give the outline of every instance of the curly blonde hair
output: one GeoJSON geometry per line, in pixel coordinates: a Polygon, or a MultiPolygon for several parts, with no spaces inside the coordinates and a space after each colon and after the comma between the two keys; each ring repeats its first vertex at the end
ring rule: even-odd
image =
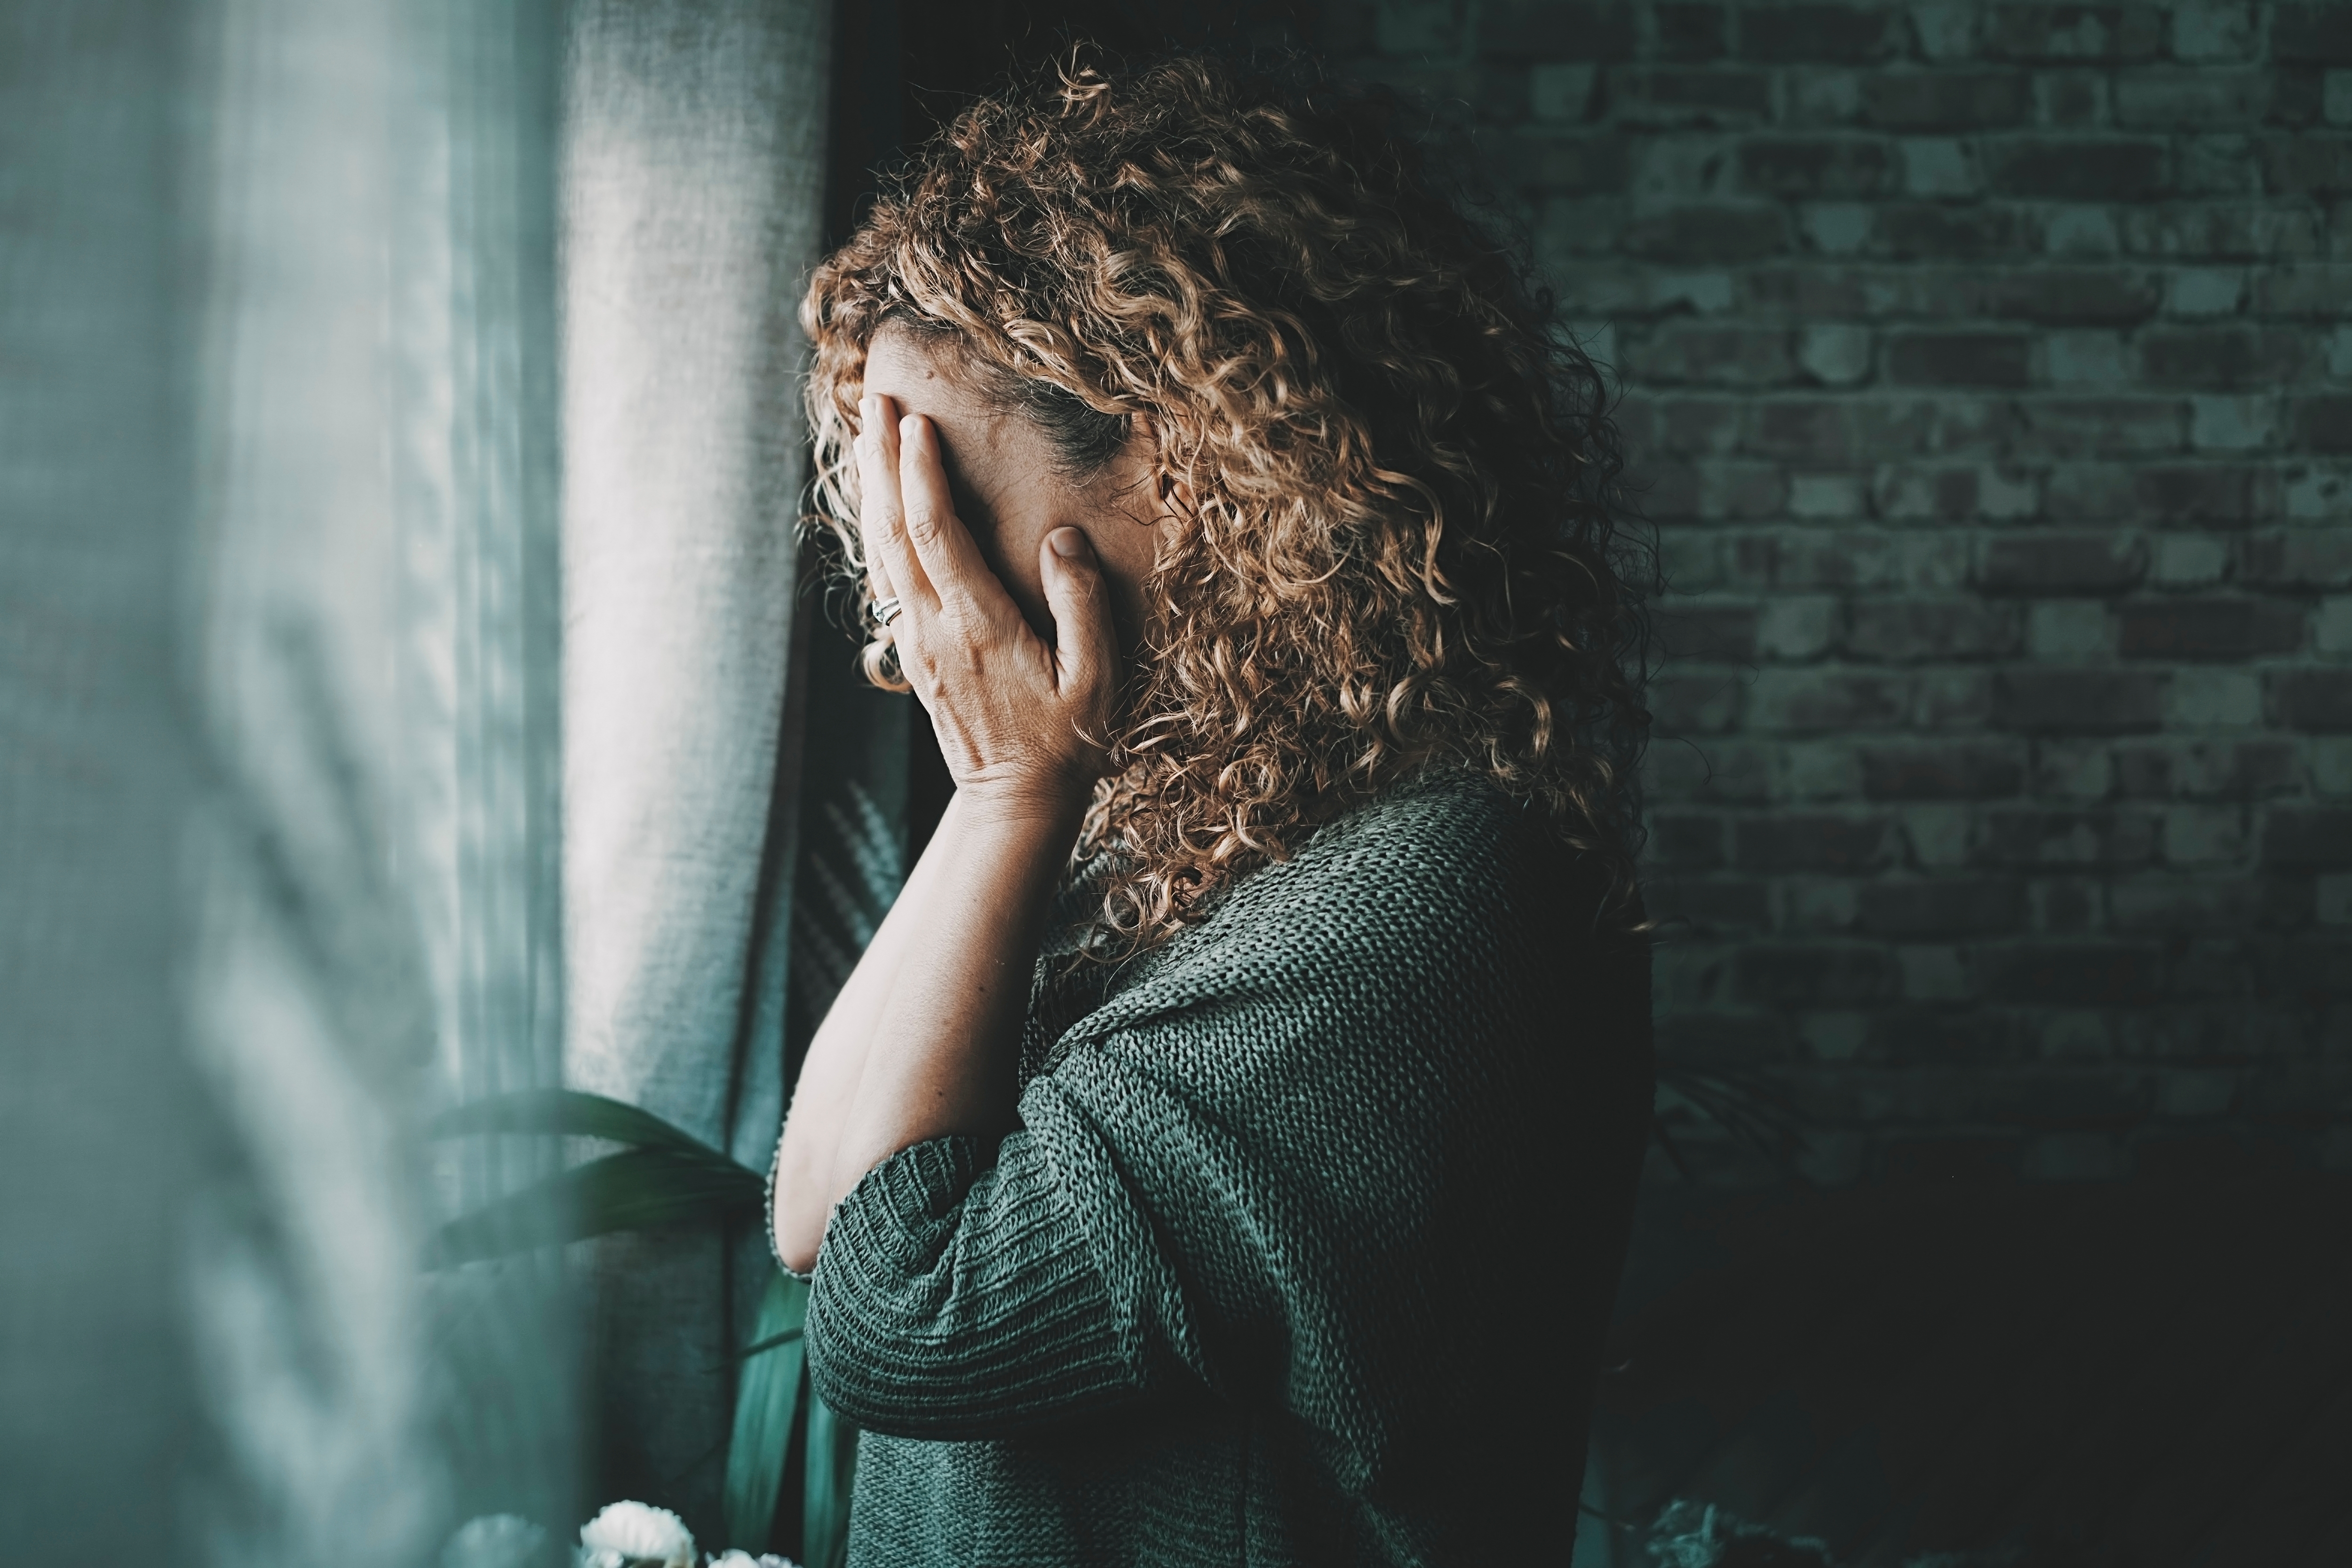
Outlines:
{"type": "MultiPolygon", "coordinates": [[[[1648,554],[1621,528],[1620,450],[1601,378],[1517,260],[1442,180],[1392,95],[1318,84],[1301,89],[1188,58],[1117,73],[1077,58],[972,105],[912,158],[849,241],[816,270],[802,310],[815,358],[810,386],[817,520],[860,588],[853,423],[868,346],[886,320],[948,341],[1005,401],[1036,417],[1074,476],[1102,467],[1139,428],[1189,504],[1144,587],[1153,617],[1079,851],[1115,847],[1097,936],[1122,952],[1157,943],[1188,922],[1213,894],[1338,813],[1441,759],[1482,770],[1611,871],[1617,920],[1630,921],[1640,829],[1635,770],[1649,720],[1640,697],[1648,554]]],[[[869,617],[868,677],[904,689],[869,617]]]]}

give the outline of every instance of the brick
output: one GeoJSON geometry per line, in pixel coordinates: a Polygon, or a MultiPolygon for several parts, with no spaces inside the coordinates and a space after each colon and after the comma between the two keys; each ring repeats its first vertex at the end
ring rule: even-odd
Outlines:
{"type": "Polygon", "coordinates": [[[2254,471],[2244,467],[2209,463],[2193,465],[2148,465],[2136,468],[2131,476],[2130,492],[2135,514],[2150,521],[2176,523],[2238,524],[2251,521],[2254,514],[2254,471]]]}
{"type": "Polygon", "coordinates": [[[2202,931],[2232,931],[2276,924],[2278,886],[2269,879],[2190,878],[2173,873],[2117,879],[2109,889],[2109,907],[2116,929],[2129,932],[2158,934],[2202,931]]]}
{"type": "Polygon", "coordinates": [[[1862,64],[1890,58],[1902,49],[1901,11],[1885,6],[1800,4],[1744,10],[1740,52],[1748,58],[1773,64],[1830,63],[1862,64]]]}
{"type": "Polygon", "coordinates": [[[2262,855],[2263,865],[2281,868],[2312,869],[2352,867],[2352,807],[2274,805],[2269,809],[2263,831],[2262,855]]]}
{"type": "Polygon", "coordinates": [[[1769,73],[1755,69],[1713,68],[1654,68],[1619,71],[1610,78],[1611,102],[1621,124],[1716,125],[1768,120],[1772,114],[1771,78],[1769,73]]]}
{"type": "Polygon", "coordinates": [[[2241,558],[2240,579],[2251,585],[2277,588],[2330,588],[2352,585],[2352,529],[2268,531],[2247,536],[2241,558]]]}
{"type": "Polygon", "coordinates": [[[1858,449],[1882,458],[1911,454],[1959,458],[1973,455],[2005,457],[2015,442],[2018,429],[2017,404],[2011,398],[1945,392],[1906,398],[1879,397],[1855,401],[1851,406],[1851,422],[1858,449]]]}
{"type": "Polygon", "coordinates": [[[2188,410],[2182,398],[2048,396],[2021,401],[2017,406],[2025,425],[2019,447],[2027,452],[2063,458],[2151,455],[2180,452],[2186,446],[2188,410]]]}
{"type": "Polygon", "coordinates": [[[2352,669],[2304,668],[2271,671],[2265,678],[2266,707],[2273,722],[2301,731],[2339,732],[2352,730],[2352,669]]]}
{"type": "Polygon", "coordinates": [[[1847,422],[1847,404],[1832,399],[1776,399],[1754,406],[1743,445],[1749,453],[1824,468],[1842,467],[1851,456],[1851,436],[1847,422]]]}
{"type": "Polygon", "coordinates": [[[1875,249],[1896,259],[1982,258],[2028,254],[2037,249],[2037,238],[2024,213],[2011,207],[1916,203],[1892,204],[1877,208],[1874,220],[1875,249]]]}
{"type": "Polygon", "coordinates": [[[1576,123],[1592,118],[1594,89],[1601,68],[1592,63],[1550,63],[1529,66],[1526,79],[1527,115],[1538,121],[1576,123]]]}
{"type": "Polygon", "coordinates": [[[1710,396],[1677,396],[1643,402],[1642,416],[1650,424],[1648,437],[1658,452],[1681,456],[1705,457],[1728,454],[1737,445],[1743,405],[1733,399],[1710,396]]]}
{"type": "Polygon", "coordinates": [[[2145,201],[2167,193],[2170,176],[2168,150],[2163,142],[2152,140],[2017,137],[1989,142],[1981,152],[1990,188],[1997,194],[2028,198],[2091,201],[2145,201]]]}
{"type": "Polygon", "coordinates": [[[2135,254],[2225,260],[2255,260],[2313,258],[2325,250],[2317,215],[2305,207],[2253,203],[2200,203],[2188,205],[2157,205],[2127,209],[2123,215],[2121,237],[2126,248],[2135,254]]]}
{"type": "Polygon", "coordinates": [[[1762,1005],[1787,1006],[1857,1005],[1890,1000],[1899,994],[1900,973],[1893,955],[1881,947],[1843,944],[1811,943],[1807,944],[1756,944],[1744,947],[1735,957],[1736,987],[1743,999],[1762,1005]]]}
{"type": "Polygon", "coordinates": [[[2308,332],[2234,324],[2211,326],[2151,328],[2138,334],[2135,343],[2141,378],[2151,385],[2214,390],[2264,388],[2305,376],[2313,362],[2313,343],[2308,332]]]}
{"type": "Polygon", "coordinates": [[[1787,329],[1676,324],[1643,335],[1621,338],[1620,365],[1629,374],[1652,384],[1700,384],[1758,386],[1784,384],[1793,377],[1792,334],[1787,329]]]}
{"type": "Polygon", "coordinates": [[[1759,613],[1753,605],[1697,604],[1670,601],[1653,613],[1653,628],[1660,653],[1670,658],[1689,658],[1713,662],[1743,662],[1755,658],[1759,613]]]}
{"type": "Polygon", "coordinates": [[[1779,812],[1764,817],[1739,817],[1733,826],[1734,860],[1742,870],[1765,873],[1822,872],[1853,875],[1881,869],[1896,863],[1898,846],[1892,818],[1883,816],[1860,816],[1779,812]]]}
{"type": "Polygon", "coordinates": [[[1658,865],[1689,870],[1713,869],[1724,864],[1724,823],[1719,815],[1660,810],[1649,817],[1645,858],[1658,865]]]}
{"type": "Polygon", "coordinates": [[[2294,399],[2290,405],[2289,419],[2294,445],[2305,450],[2326,453],[2352,453],[2352,395],[2335,394],[2294,399]]]}
{"type": "Polygon", "coordinates": [[[2053,63],[2092,60],[2122,62],[2151,59],[2158,54],[2165,35],[2163,13],[2154,6],[2133,5],[1997,5],[1990,7],[1984,28],[1984,51],[1989,57],[2026,62],[2053,63]]]}
{"type": "Polygon", "coordinates": [[[2249,4],[2200,4],[2193,1],[2175,6],[2173,14],[2172,53],[2177,59],[2202,61],[2243,59],[2254,53],[2254,16],[2249,4]]]}
{"type": "Polygon", "coordinates": [[[1869,934],[1898,939],[1990,935],[2016,931],[2022,921],[2022,886],[2013,879],[1923,879],[1872,881],[1860,888],[1860,927],[1869,934]]]}
{"type": "Polygon", "coordinates": [[[2056,128],[2094,127],[2103,125],[2110,119],[2108,77],[2079,71],[2038,74],[2034,79],[2038,120],[2042,126],[2056,128]]]}
{"type": "Polygon", "coordinates": [[[1774,196],[1808,198],[1866,196],[1890,188],[1895,172],[1890,147],[1884,141],[1853,137],[1752,137],[1741,142],[1737,157],[1742,186],[1752,193],[1774,196]]]}
{"type": "Polygon", "coordinates": [[[1912,132],[1954,131],[1960,132],[1994,129],[2024,123],[2032,114],[2030,86],[2025,78],[2016,72],[1935,70],[1921,72],[1874,72],[1862,83],[1864,111],[1870,122],[1890,130],[1912,132]]]}
{"type": "Polygon", "coordinates": [[[1898,676],[1854,673],[1836,670],[1767,668],[1758,674],[1751,696],[1750,722],[1759,729],[1806,732],[1823,732],[1898,727],[1908,720],[1913,693],[1912,682],[1898,676]]]}
{"type": "MultiPolygon", "coordinates": [[[[2042,943],[1990,950],[1979,960],[1986,994],[1995,1001],[2048,1006],[2144,1005],[2160,997],[2165,979],[2162,950],[2151,943],[2042,943]]],[[[2029,1105],[2047,1110],[2055,1099],[2046,1084],[2037,1084],[2029,1105]]]]}
{"type": "Polygon", "coordinates": [[[1910,331],[1887,334],[1885,362],[1888,378],[1896,384],[1998,387],[2021,387],[2031,384],[2032,339],[2022,333],[1976,331],[1910,331]]]}
{"type": "Polygon", "coordinates": [[[1732,933],[1767,929],[1769,924],[1769,883],[1763,881],[1645,873],[1643,892],[1646,910],[1653,919],[1708,933],[1732,933]]]}
{"type": "Polygon", "coordinates": [[[1767,751],[1759,746],[1714,742],[1702,747],[1685,742],[1650,748],[1645,758],[1645,779],[1652,796],[1664,800],[1703,800],[1731,804],[1761,804],[1770,796],[1767,751]]]}
{"type": "Polygon", "coordinates": [[[2212,598],[2128,601],[2120,607],[2119,651],[2123,657],[2178,659],[2242,659],[2295,651],[2302,644],[2306,615],[2302,605],[2273,599],[2219,597],[2212,598]]]}
{"type": "Polygon", "coordinates": [[[2294,791],[2299,784],[2293,743],[2282,741],[2127,743],[2115,749],[2117,784],[2126,795],[2143,798],[2233,799],[2259,798],[2294,791]]]}
{"type": "Polygon", "coordinates": [[[1483,58],[1501,59],[1622,60],[1633,57],[1636,45],[1633,8],[1603,0],[1486,0],[1479,12],[1478,47],[1483,58]]]}
{"type": "Polygon", "coordinates": [[[2307,263],[2264,268],[2252,274],[2251,311],[2259,315],[2311,317],[2332,321],[2344,317],[2352,300],[2352,265],[2338,263],[2307,263]]]}
{"type": "Polygon", "coordinates": [[[1622,246],[1626,254],[1643,260],[1726,265],[1757,261],[1788,249],[1787,217],[1777,206],[1692,206],[1671,210],[1635,221],[1626,228],[1622,246]]]}
{"type": "MultiPolygon", "coordinates": [[[[2299,941],[2267,945],[2259,951],[2266,990],[2289,995],[2306,1005],[2352,995],[2352,942],[2339,937],[2306,937],[2299,941]]],[[[2351,1102],[2340,1063],[2329,1062],[2284,1073],[2266,1074],[2247,1083],[2249,1110],[2270,1119],[2323,1123],[2339,1121],[2342,1106],[2351,1102]]]]}
{"type": "Polygon", "coordinates": [[[2162,722],[2165,681],[2154,672],[2131,670],[2022,668],[2000,671],[1993,679],[1994,721],[2003,728],[2023,731],[2081,734],[2116,734],[2157,730],[2162,722]]]}
{"type": "Polygon", "coordinates": [[[2242,133],[2207,131],[2176,138],[2173,191],[2179,195],[2203,197],[2255,196],[2263,191],[2262,165],[2254,153],[2252,139],[2242,133]]]}
{"type": "Polygon", "coordinates": [[[1789,530],[1746,535],[1736,540],[1733,552],[1741,578],[1759,586],[1788,589],[1860,588],[1939,591],[1963,586],[1968,577],[1968,545],[1964,535],[1920,531],[1892,532],[1851,528],[1789,530]]]}
{"type": "Polygon", "coordinates": [[[2033,475],[1988,465],[1946,467],[1886,465],[1874,471],[1872,483],[1873,500],[1881,517],[1893,521],[2019,521],[2038,514],[2040,493],[2033,475]]]}
{"type": "Polygon", "coordinates": [[[2341,124],[2352,120],[2352,103],[2346,100],[2344,71],[2326,71],[2311,66],[2274,66],[2267,75],[2272,90],[2266,118],[2272,125],[2306,128],[2325,121],[2341,124]]]}
{"type": "Polygon", "coordinates": [[[2036,532],[1997,536],[1987,542],[1977,581],[1987,593],[2024,595],[2118,591],[2136,585],[2146,574],[2146,545],[2135,535],[2113,531],[2084,532],[2036,532]]]}
{"type": "Polygon", "coordinates": [[[1988,811],[1982,821],[1978,858],[1981,863],[2024,868],[2058,866],[2109,868],[2144,865],[2155,859],[2155,818],[2139,812],[2103,808],[2087,811],[2057,811],[2019,806],[1997,806],[1988,811]]]}
{"type": "Polygon", "coordinates": [[[1651,678],[1646,699],[1659,732],[1665,735],[1721,732],[1734,728],[1739,721],[1745,685],[1737,671],[1727,668],[1715,671],[1669,670],[1651,678]]]}
{"type": "Polygon", "coordinates": [[[2271,58],[2280,64],[2352,65],[2352,11],[2336,0],[2319,0],[2315,3],[2277,5],[2273,8],[2271,35],[2271,58]]]}
{"type": "Polygon", "coordinates": [[[2162,303],[2162,286],[2157,275],[2141,268],[2044,267],[1996,273],[1985,288],[1985,311],[1999,317],[2053,324],[2133,324],[2156,314],[2162,303]]]}
{"type": "Polygon", "coordinates": [[[1503,188],[1547,194],[1570,195],[1620,194],[1626,188],[1630,172],[1630,146],[1626,140],[1614,134],[1556,135],[1502,137],[1488,154],[1487,173],[1503,188]]]}
{"type": "Polygon", "coordinates": [[[1872,361],[1872,335],[1866,328],[1839,323],[1820,323],[1803,328],[1799,339],[1798,358],[1801,369],[1818,383],[1837,385],[1855,384],[1868,375],[1872,361]]]}
{"type": "Polygon", "coordinates": [[[1679,61],[1705,60],[1721,58],[1728,49],[1728,31],[1725,6],[1719,3],[1692,4],[1669,3],[1654,5],[1651,12],[1655,29],[1656,47],[1659,58],[1679,61]]]}
{"type": "Polygon", "coordinates": [[[1851,607],[1843,650],[1853,657],[1893,662],[1985,658],[2014,653],[2021,641],[2021,620],[2014,605],[1986,603],[1979,599],[1928,601],[1906,599],[1858,601],[1851,607]]]}
{"type": "Polygon", "coordinates": [[[1743,279],[1747,304],[1755,311],[1788,315],[1802,320],[1849,318],[1880,313],[1886,306],[1877,289],[1876,275],[1856,268],[1824,265],[1816,260],[1796,265],[1785,264],[1757,268],[1743,279]]]}
{"type": "Polygon", "coordinates": [[[2308,131],[2264,137],[2260,147],[2262,168],[2268,190],[2276,195],[2333,195],[2352,194],[2352,137],[2308,131]]]}
{"type": "Polygon", "coordinates": [[[2016,795],[2024,784],[2023,759],[2012,742],[1965,742],[1904,745],[1865,745],[1858,750],[1864,795],[1874,800],[1991,799],[2016,795]]]}
{"type": "Polygon", "coordinates": [[[2228,70],[2207,68],[2156,68],[2119,74],[2113,87],[2115,122],[2126,128],[2162,131],[2246,125],[2260,122],[2270,105],[2270,74],[2253,70],[2228,70]]]}

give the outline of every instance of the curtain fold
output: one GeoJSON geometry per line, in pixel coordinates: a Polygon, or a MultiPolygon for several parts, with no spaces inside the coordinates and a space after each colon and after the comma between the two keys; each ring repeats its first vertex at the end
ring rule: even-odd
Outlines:
{"type": "Polygon", "coordinates": [[[562,1274],[552,1255],[427,1274],[425,1240],[440,1219],[546,1172],[552,1149],[433,1142],[429,1117],[456,1100],[554,1082],[561,1060],[554,222],[555,0],[205,0],[185,5],[29,0],[0,12],[0,1162],[7,1234],[0,1296],[0,1531],[24,1558],[356,1566],[430,1563],[466,1514],[507,1509],[563,1530],[578,1505],[562,1274]]]}
{"type": "Polygon", "coordinates": [[[426,1276],[424,1244],[435,1223],[548,1173],[554,1151],[479,1139],[444,1148],[424,1137],[429,1114],[453,1102],[555,1082],[562,1060],[554,247],[555,0],[214,0],[194,13],[205,126],[199,500],[192,669],[207,786],[190,829],[194,919],[187,970],[193,1053],[235,1133],[237,1178],[209,1193],[193,1220],[191,1315],[221,1457],[207,1545],[222,1563],[406,1564],[430,1558],[459,1518],[499,1509],[563,1525],[577,1506],[560,1268],[529,1255],[426,1276]]]}
{"type": "MultiPolygon", "coordinates": [[[[820,239],[831,11],[822,0],[582,0],[572,9],[565,55],[563,169],[565,866],[570,1083],[639,1105],[763,1168],[782,1108],[781,1004],[791,875],[794,738],[787,719],[796,515],[803,470],[796,301],[820,239]]],[[[598,1481],[614,1495],[659,1494],[703,1530],[714,1529],[732,1386],[730,1358],[765,1259],[755,1236],[709,1231],[612,1237],[594,1248],[590,1359],[602,1448],[598,1481]]]]}

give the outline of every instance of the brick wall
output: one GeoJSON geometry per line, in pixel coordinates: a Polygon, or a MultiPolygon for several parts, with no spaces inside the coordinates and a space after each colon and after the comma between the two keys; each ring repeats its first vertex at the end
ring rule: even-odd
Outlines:
{"type": "Polygon", "coordinates": [[[1822,1179],[1979,1171],[2089,1177],[2276,1159],[2352,1167],[2352,5],[1543,4],[1529,0],[1342,0],[1326,9],[1318,40],[1348,69],[1422,90],[1474,131],[1492,179],[1523,214],[1560,302],[1624,382],[1624,417],[1671,577],[1653,762],[1653,901],[1674,923],[1658,968],[1662,1047],[1782,1075],[1820,1127],[1809,1162],[1822,1179]]]}

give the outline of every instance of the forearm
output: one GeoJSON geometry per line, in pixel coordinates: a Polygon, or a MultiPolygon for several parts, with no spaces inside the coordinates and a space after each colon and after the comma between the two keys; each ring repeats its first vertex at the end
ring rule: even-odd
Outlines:
{"type": "Polygon", "coordinates": [[[898,972],[866,1047],[854,1096],[837,1139],[824,1205],[826,1212],[874,1166],[907,1146],[955,1132],[993,1137],[1013,1125],[1017,1051],[1047,906],[1075,839],[1079,814],[1075,805],[1000,805],[968,799],[937,885],[911,915],[910,952],[919,956],[898,972]]]}
{"type": "Polygon", "coordinates": [[[811,1268],[832,1208],[867,1170],[902,1147],[951,1131],[990,1133],[1010,1124],[1016,1047],[1046,906],[1075,837],[1077,813],[978,811],[970,794],[958,792],[899,898],[814,1039],[793,1095],[780,1156],[772,1223],[780,1255],[796,1270],[811,1268]]]}

